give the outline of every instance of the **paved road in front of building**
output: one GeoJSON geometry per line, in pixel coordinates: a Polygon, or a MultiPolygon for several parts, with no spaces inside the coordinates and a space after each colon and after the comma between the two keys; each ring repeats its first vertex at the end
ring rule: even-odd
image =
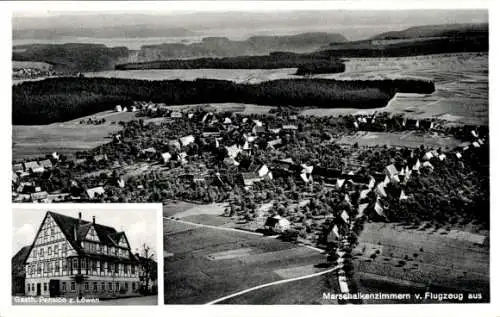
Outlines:
{"type": "MultiPolygon", "coordinates": [[[[97,303],[91,301],[82,303],[77,303],[73,302],[74,305],[80,305],[84,306],[91,305],[132,305],[158,305],[158,295],[153,296],[133,297],[127,298],[123,298],[107,300],[101,300],[97,303]]],[[[48,298],[44,299],[39,297],[19,296],[12,296],[12,304],[15,305],[73,305],[69,301],[69,299],[62,299],[59,301],[55,298],[48,298]],[[54,300],[50,303],[49,300],[54,300]]]]}

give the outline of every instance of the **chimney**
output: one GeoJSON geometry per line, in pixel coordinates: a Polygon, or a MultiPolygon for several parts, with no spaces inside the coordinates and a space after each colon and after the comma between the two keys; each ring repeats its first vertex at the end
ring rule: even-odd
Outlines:
{"type": "Polygon", "coordinates": [[[93,223],[94,225],[95,223],[95,216],[92,217],[93,223]]]}

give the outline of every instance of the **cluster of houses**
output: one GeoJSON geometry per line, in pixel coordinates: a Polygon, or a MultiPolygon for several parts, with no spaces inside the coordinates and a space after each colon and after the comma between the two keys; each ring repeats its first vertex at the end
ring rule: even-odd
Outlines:
{"type": "Polygon", "coordinates": [[[357,130],[370,130],[377,125],[381,126],[386,129],[388,128],[388,123],[392,125],[396,124],[405,129],[406,130],[439,130],[439,124],[429,119],[424,119],[422,120],[403,117],[402,118],[388,117],[380,115],[376,112],[371,115],[359,115],[355,116],[352,123],[353,127],[357,130]]]}
{"type": "MultiPolygon", "coordinates": [[[[30,201],[37,202],[49,199],[49,194],[32,181],[24,181],[25,178],[32,175],[42,175],[44,172],[53,168],[53,162],[59,159],[58,152],[53,152],[51,159],[37,160],[28,161],[21,163],[15,163],[12,167],[12,176],[13,194],[15,201],[30,201]]],[[[59,196],[51,196],[50,199],[55,200],[59,199],[59,196]]]]}
{"type": "MultiPolygon", "coordinates": [[[[312,184],[315,179],[322,179],[326,186],[344,189],[362,184],[369,186],[360,192],[362,198],[374,189],[378,197],[385,198],[385,186],[391,182],[406,183],[412,174],[422,168],[433,170],[433,159],[443,161],[447,159],[446,154],[433,150],[427,152],[421,157],[417,158],[412,155],[404,167],[388,166],[384,172],[369,180],[359,177],[355,171],[337,170],[303,164],[296,164],[290,159],[276,160],[268,165],[264,164],[256,166],[251,163],[248,167],[248,158],[256,149],[266,147],[271,151],[285,145],[287,137],[298,132],[300,128],[293,123],[298,119],[296,115],[289,116],[279,124],[268,126],[261,120],[215,113],[207,111],[175,111],[164,104],[141,101],[136,101],[130,107],[132,111],[153,109],[165,111],[163,115],[172,118],[186,118],[200,124],[202,128],[199,134],[190,134],[167,141],[169,151],[163,151],[154,147],[148,147],[141,150],[142,157],[149,161],[156,160],[171,166],[176,163],[181,166],[189,163],[190,148],[192,144],[211,144],[216,149],[223,149],[222,164],[227,167],[239,166],[240,172],[236,175],[246,189],[250,189],[256,182],[277,177],[294,177],[299,183],[312,184]],[[376,178],[378,184],[372,184],[376,178]]],[[[41,202],[52,199],[50,195],[42,190],[31,182],[22,182],[22,178],[34,174],[42,174],[60,160],[58,153],[53,153],[50,159],[13,164],[13,182],[15,186],[16,200],[41,202]]],[[[460,160],[463,152],[471,148],[481,147],[485,142],[484,138],[480,138],[477,132],[472,131],[473,142],[465,143],[454,155],[460,160]]],[[[195,182],[210,178],[210,182],[217,181],[223,185],[224,175],[218,174],[212,175],[195,173],[190,177],[184,178],[195,182]]],[[[402,126],[435,128],[434,123],[428,120],[403,119],[402,126]]],[[[85,189],[85,196],[79,199],[99,199],[106,193],[103,186],[85,189]]],[[[99,154],[85,158],[77,158],[71,161],[75,166],[90,162],[108,161],[106,154],[99,154]]],[[[376,115],[369,116],[362,115],[355,117],[359,127],[383,120],[376,115]]],[[[377,199],[374,209],[378,214],[382,214],[383,206],[377,199]]],[[[126,181],[121,178],[116,180],[116,186],[124,189],[126,181]]],[[[67,194],[57,194],[60,199],[73,199],[67,194]]],[[[114,142],[121,142],[121,133],[113,136],[114,142]]],[[[408,199],[403,190],[400,195],[401,200],[408,199]]]]}
{"type": "MultiPolygon", "coordinates": [[[[49,193],[33,180],[44,175],[51,175],[46,172],[51,172],[56,165],[60,163],[60,154],[54,151],[50,156],[50,158],[28,161],[12,164],[12,194],[14,202],[25,202],[46,203],[85,199],[92,200],[98,198],[105,193],[103,187],[90,188],[85,190],[86,197],[76,197],[68,193],[59,192],[49,193]]],[[[99,154],[85,158],[77,158],[73,160],[68,160],[64,162],[68,164],[71,163],[75,166],[86,163],[90,161],[97,162],[108,161],[107,154],[99,154]]],[[[71,186],[78,186],[74,180],[71,186]]]]}
{"type": "MultiPolygon", "coordinates": [[[[304,164],[296,164],[290,159],[277,160],[273,162],[269,172],[276,177],[294,177],[296,181],[301,181],[305,184],[312,184],[313,180],[323,180],[326,187],[330,187],[345,193],[344,203],[351,205],[355,187],[359,188],[357,197],[358,201],[358,210],[354,218],[358,219],[366,215],[374,216],[380,219],[386,219],[384,201],[388,196],[386,189],[389,184],[401,184],[398,200],[403,201],[408,200],[412,195],[406,193],[404,189],[406,184],[414,174],[419,173],[422,169],[426,169],[431,173],[434,169],[434,164],[445,161],[450,158],[444,152],[433,150],[426,151],[417,156],[416,151],[410,150],[407,155],[404,165],[398,167],[394,164],[387,165],[382,172],[366,177],[357,175],[352,171],[346,171],[323,168],[319,166],[308,166],[304,164]],[[370,193],[374,193],[375,199],[374,203],[370,198],[370,193]]],[[[339,241],[353,223],[347,211],[343,210],[337,218],[340,219],[329,229],[328,242],[339,241]]],[[[486,140],[480,137],[476,131],[471,131],[473,141],[461,144],[455,151],[447,154],[453,153],[455,160],[461,161],[464,153],[483,146],[486,140]]],[[[289,221],[282,217],[270,216],[265,223],[266,228],[280,234],[289,227],[289,221]]]]}
{"type": "Polygon", "coordinates": [[[119,105],[116,105],[115,107],[115,111],[118,112],[135,112],[139,110],[134,106],[131,106],[129,110],[126,106],[121,107],[123,106],[119,105]]]}
{"type": "Polygon", "coordinates": [[[129,107],[120,105],[116,105],[115,107],[115,111],[118,112],[135,112],[140,111],[151,110],[154,112],[160,110],[169,110],[169,107],[164,103],[154,103],[150,101],[133,101],[133,102],[129,107]]]}
{"type": "Polygon", "coordinates": [[[52,76],[57,75],[55,71],[36,68],[30,68],[26,67],[28,68],[13,68],[13,70],[12,75],[13,79],[25,79],[42,77],[47,76],[52,76]]]}

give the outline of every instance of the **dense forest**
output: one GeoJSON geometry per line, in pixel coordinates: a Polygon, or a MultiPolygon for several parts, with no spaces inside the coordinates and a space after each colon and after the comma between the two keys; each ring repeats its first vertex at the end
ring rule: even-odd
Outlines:
{"type": "Polygon", "coordinates": [[[323,70],[327,69],[329,73],[337,73],[345,71],[345,65],[338,59],[326,56],[309,54],[298,54],[286,52],[275,52],[264,56],[245,56],[222,58],[207,58],[157,61],[140,63],[133,63],[116,65],[114,69],[121,70],[152,69],[267,69],[290,68],[299,68],[304,70],[304,73],[315,73],[315,70],[323,70]]]}
{"type": "Polygon", "coordinates": [[[301,107],[346,108],[369,108],[384,107],[396,92],[419,93],[434,93],[434,82],[411,79],[363,81],[340,81],[325,79],[284,79],[264,82],[257,84],[242,84],[221,80],[198,79],[194,81],[183,81],[179,80],[157,81],[105,78],[85,78],[65,77],[45,79],[41,81],[27,82],[13,86],[13,109],[12,120],[15,125],[33,125],[64,121],[111,109],[117,104],[128,105],[135,100],[162,102],[168,104],[186,104],[209,103],[236,102],[276,106],[287,105],[301,107]]]}
{"type": "Polygon", "coordinates": [[[91,44],[70,43],[66,44],[43,44],[21,45],[14,47],[12,58],[13,61],[35,61],[46,62],[53,65],[56,72],[69,73],[95,71],[99,71],[113,68],[115,64],[118,60],[128,58],[129,50],[125,47],[114,47],[110,48],[101,44],[91,44]]]}
{"type": "Polygon", "coordinates": [[[344,44],[337,44],[329,46],[325,50],[317,52],[317,54],[324,55],[331,57],[360,57],[364,58],[375,57],[398,57],[437,54],[451,53],[472,52],[481,52],[488,51],[488,33],[480,33],[472,36],[441,38],[434,38],[430,39],[405,41],[394,40],[395,42],[388,40],[380,40],[380,43],[372,41],[351,42],[344,44]]]}

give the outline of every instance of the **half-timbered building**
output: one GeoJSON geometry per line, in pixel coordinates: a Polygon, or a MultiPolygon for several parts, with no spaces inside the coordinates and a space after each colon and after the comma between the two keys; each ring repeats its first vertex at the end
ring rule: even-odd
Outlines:
{"type": "Polygon", "coordinates": [[[26,278],[25,283],[25,293],[29,296],[72,297],[84,297],[105,298],[138,295],[140,286],[139,279],[139,262],[137,258],[131,251],[125,232],[119,232],[111,227],[96,223],[94,216],[91,222],[82,219],[81,213],[75,218],[48,211],[45,216],[31,245],[29,253],[25,261],[26,278]]]}

